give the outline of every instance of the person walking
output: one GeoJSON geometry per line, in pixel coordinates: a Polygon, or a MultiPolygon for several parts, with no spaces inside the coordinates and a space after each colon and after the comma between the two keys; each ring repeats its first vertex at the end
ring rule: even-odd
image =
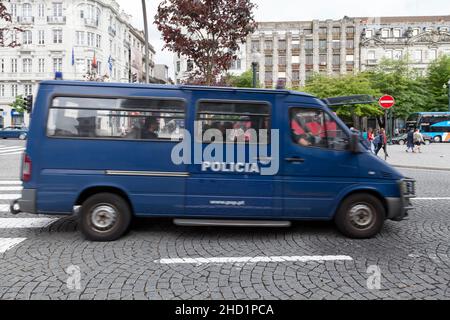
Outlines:
{"type": "Polygon", "coordinates": [[[383,127],[380,131],[379,135],[377,137],[377,145],[375,153],[377,155],[382,148],[383,150],[385,155],[385,159],[389,156],[387,152],[387,138],[386,133],[384,128],[383,127]]]}
{"type": "Polygon", "coordinates": [[[414,134],[414,145],[415,145],[418,152],[421,153],[421,146],[424,142],[424,140],[423,136],[420,132],[417,128],[414,134]]]}
{"type": "Polygon", "coordinates": [[[406,152],[408,153],[410,149],[413,152],[411,153],[415,153],[414,148],[414,131],[412,128],[407,134],[407,147],[406,152]]]}
{"type": "Polygon", "coordinates": [[[374,132],[372,128],[369,128],[367,134],[367,140],[369,148],[372,153],[374,153],[374,143],[373,145],[374,137],[374,132]]]}

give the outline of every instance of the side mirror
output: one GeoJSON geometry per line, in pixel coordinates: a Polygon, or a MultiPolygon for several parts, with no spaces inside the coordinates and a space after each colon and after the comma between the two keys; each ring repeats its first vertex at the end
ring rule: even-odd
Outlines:
{"type": "Polygon", "coordinates": [[[357,134],[352,134],[350,140],[350,144],[349,148],[352,153],[359,153],[360,151],[360,136],[357,134]]]}

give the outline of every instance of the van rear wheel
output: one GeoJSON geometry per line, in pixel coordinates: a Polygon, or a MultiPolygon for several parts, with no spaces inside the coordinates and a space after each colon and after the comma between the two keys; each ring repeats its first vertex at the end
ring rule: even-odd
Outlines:
{"type": "Polygon", "coordinates": [[[131,210],[127,202],[121,197],[115,194],[109,193],[99,193],[88,198],[81,207],[79,219],[79,223],[81,231],[88,240],[95,241],[112,241],[116,240],[126,233],[130,225],[131,219],[131,210]]]}
{"type": "Polygon", "coordinates": [[[381,230],[384,224],[386,214],[382,203],[375,197],[369,194],[356,194],[350,196],[343,201],[335,217],[335,222],[341,233],[350,238],[361,239],[371,238],[377,235],[381,230]]]}

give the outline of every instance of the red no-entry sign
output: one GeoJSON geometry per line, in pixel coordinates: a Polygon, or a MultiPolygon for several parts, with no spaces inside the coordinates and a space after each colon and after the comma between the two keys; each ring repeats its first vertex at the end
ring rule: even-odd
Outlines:
{"type": "Polygon", "coordinates": [[[395,101],[394,97],[393,97],[389,95],[385,95],[379,99],[379,104],[382,108],[387,109],[389,109],[395,105],[395,101]]]}

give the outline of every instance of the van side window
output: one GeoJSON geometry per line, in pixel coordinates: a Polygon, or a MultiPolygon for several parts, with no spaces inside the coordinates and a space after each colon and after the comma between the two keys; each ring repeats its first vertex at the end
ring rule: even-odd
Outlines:
{"type": "Polygon", "coordinates": [[[264,103],[215,101],[201,101],[197,110],[196,133],[197,141],[208,143],[214,142],[219,143],[251,143],[266,144],[269,142],[270,130],[270,105],[264,103]]]}
{"type": "Polygon", "coordinates": [[[162,140],[181,139],[184,127],[185,113],[184,101],[178,100],[136,99],[127,99],[85,98],[58,97],[54,99],[49,112],[47,131],[48,136],[53,137],[104,139],[147,140],[162,140]]]}
{"type": "Polygon", "coordinates": [[[346,150],[348,147],[349,140],[347,135],[338,125],[331,116],[321,110],[305,109],[293,108],[290,113],[291,133],[294,143],[304,147],[311,147],[326,148],[336,150],[346,150]]]}

